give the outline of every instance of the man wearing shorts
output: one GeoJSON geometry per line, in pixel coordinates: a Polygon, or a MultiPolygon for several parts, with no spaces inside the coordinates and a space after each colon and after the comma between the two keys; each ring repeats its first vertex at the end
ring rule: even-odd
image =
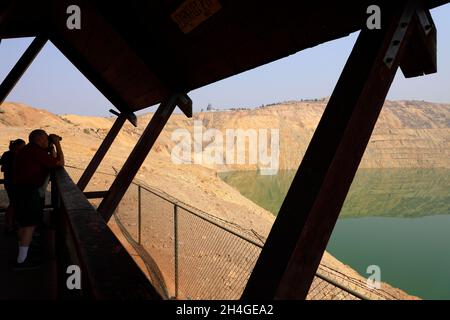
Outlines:
{"type": "Polygon", "coordinates": [[[55,169],[64,165],[64,156],[62,151],[60,142],[61,138],[54,134],[49,135],[43,130],[38,129],[31,132],[29,136],[29,142],[17,155],[13,179],[17,188],[17,206],[16,219],[19,226],[18,236],[19,240],[19,250],[16,264],[13,269],[18,270],[32,269],[37,266],[28,257],[28,251],[36,226],[41,223],[45,204],[45,193],[50,172],[55,169]],[[49,150],[50,143],[54,145],[56,149],[56,155],[50,155],[49,150]]]}

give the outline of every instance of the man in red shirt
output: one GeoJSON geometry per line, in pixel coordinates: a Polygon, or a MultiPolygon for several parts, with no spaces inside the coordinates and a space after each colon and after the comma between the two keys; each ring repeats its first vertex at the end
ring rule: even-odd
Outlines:
{"type": "Polygon", "coordinates": [[[38,129],[31,132],[29,136],[29,143],[18,153],[13,178],[14,182],[17,187],[17,214],[16,219],[19,225],[18,238],[19,236],[19,249],[17,262],[13,269],[18,270],[30,269],[36,266],[28,258],[28,251],[33,235],[36,226],[42,221],[42,217],[45,204],[45,193],[49,177],[51,170],[64,166],[64,156],[62,151],[60,142],[61,138],[54,134],[49,135],[43,130],[38,129]],[[49,151],[50,144],[54,145],[56,149],[56,155],[51,155],[49,151]]]}

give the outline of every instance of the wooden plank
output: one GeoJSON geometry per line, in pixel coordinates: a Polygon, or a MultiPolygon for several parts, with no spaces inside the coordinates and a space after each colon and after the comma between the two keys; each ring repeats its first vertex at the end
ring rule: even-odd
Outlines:
{"type": "Polygon", "coordinates": [[[6,77],[0,86],[0,104],[3,103],[6,98],[34,60],[37,55],[48,41],[47,37],[42,35],[38,35],[33,41],[15,65],[6,77]]]}
{"type": "Polygon", "coordinates": [[[84,191],[90,180],[100,164],[110,147],[120,131],[125,121],[126,117],[121,114],[115,121],[113,125],[105,138],[98,149],[94,156],[78,181],[77,185],[81,191],[84,191]]]}
{"type": "Polygon", "coordinates": [[[384,61],[385,56],[401,18],[400,12],[395,13],[381,9],[385,18],[382,30],[362,30],[327,106],[290,188],[243,294],[242,299],[305,299],[330,237],[349,189],[374,127],[391,84],[397,71],[399,62],[411,32],[411,26],[407,24],[408,31],[403,41],[399,43],[400,49],[394,60],[391,69],[384,61]]]}
{"type": "Polygon", "coordinates": [[[107,195],[99,205],[98,210],[102,215],[106,221],[108,221],[131,183],[165,125],[176,106],[180,98],[180,94],[176,94],[163,102],[161,104],[144,131],[139,140],[114,181],[109,190],[107,195]]]}
{"type": "MultiPolygon", "coordinates": [[[[59,236],[63,238],[64,247],[71,252],[66,252],[69,262],[76,262],[82,270],[83,296],[92,299],[112,299],[116,300],[133,299],[162,299],[129,254],[109,228],[103,219],[73,182],[65,170],[61,168],[55,172],[55,181],[61,200],[61,208],[62,224],[59,230],[59,236]]],[[[66,266],[60,266],[65,270],[66,266]]]]}
{"type": "Polygon", "coordinates": [[[402,60],[400,66],[405,78],[415,77],[437,72],[437,33],[436,28],[429,10],[419,9],[415,18],[417,20],[415,24],[415,31],[409,42],[407,47],[408,55],[405,55],[402,60]]]}

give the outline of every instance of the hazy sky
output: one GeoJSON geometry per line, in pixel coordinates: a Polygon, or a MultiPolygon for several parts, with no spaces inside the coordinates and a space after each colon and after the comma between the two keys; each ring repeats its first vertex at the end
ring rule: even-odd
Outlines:
{"type": "MultiPolygon", "coordinates": [[[[210,103],[217,108],[242,107],[252,107],[279,101],[326,97],[330,96],[357,37],[356,33],[345,38],[323,44],[269,64],[215,83],[193,91],[189,94],[194,102],[194,110],[199,111],[210,103]]],[[[112,106],[83,75],[68,62],[65,57],[49,42],[41,52],[6,100],[7,101],[22,102],[60,114],[71,113],[87,115],[106,115],[112,106]]],[[[450,4],[431,11],[438,29],[438,74],[411,79],[404,79],[403,74],[399,71],[387,99],[411,99],[450,103],[450,4]]],[[[0,45],[0,79],[3,79],[32,40],[28,38],[2,41],[0,45]]]]}

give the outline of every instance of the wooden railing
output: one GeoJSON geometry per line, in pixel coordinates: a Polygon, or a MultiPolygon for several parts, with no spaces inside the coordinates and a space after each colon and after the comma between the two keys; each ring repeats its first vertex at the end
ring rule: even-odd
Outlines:
{"type": "Polygon", "coordinates": [[[53,209],[52,222],[56,230],[56,252],[58,275],[58,296],[62,298],[97,299],[162,299],[129,254],[106,224],[103,219],[72,180],[66,171],[61,168],[52,175],[52,205],[53,209]],[[81,290],[68,290],[66,283],[69,276],[66,271],[70,265],[77,265],[81,270],[81,290]]]}

